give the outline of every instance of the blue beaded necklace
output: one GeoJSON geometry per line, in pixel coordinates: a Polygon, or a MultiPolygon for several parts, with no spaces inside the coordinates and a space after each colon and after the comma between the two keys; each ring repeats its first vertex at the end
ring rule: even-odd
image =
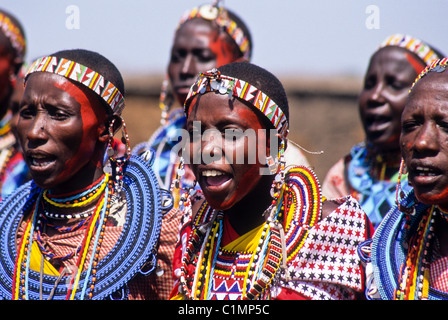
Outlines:
{"type": "MultiPolygon", "coordinates": [[[[124,170],[123,185],[127,206],[126,220],[118,241],[105,257],[98,262],[95,277],[96,277],[95,286],[92,292],[92,299],[110,299],[115,292],[124,292],[123,299],[127,297],[127,284],[137,273],[150,274],[155,268],[156,264],[155,247],[160,233],[162,212],[160,190],[155,176],[150,166],[138,156],[131,156],[124,170]]],[[[0,226],[2,230],[0,237],[0,298],[11,299],[11,291],[17,253],[16,244],[16,232],[24,216],[28,215],[43,190],[30,181],[18,189],[0,204],[0,212],[4,213],[0,218],[0,226]]],[[[41,278],[40,272],[28,269],[27,295],[30,300],[46,299],[62,300],[66,298],[67,292],[66,281],[70,281],[69,276],[58,277],[44,274],[41,278]]],[[[81,273],[78,286],[83,290],[78,290],[74,298],[79,299],[88,298],[86,291],[92,280],[92,275],[86,270],[81,273]]]]}

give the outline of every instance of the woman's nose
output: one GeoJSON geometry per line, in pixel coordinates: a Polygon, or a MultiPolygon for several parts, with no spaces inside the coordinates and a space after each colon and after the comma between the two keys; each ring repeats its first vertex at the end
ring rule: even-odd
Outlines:
{"type": "Polygon", "coordinates": [[[416,152],[422,153],[426,151],[434,151],[438,150],[438,134],[437,129],[434,124],[426,123],[420,129],[418,134],[415,138],[414,143],[414,148],[416,152]]]}
{"type": "Polygon", "coordinates": [[[34,118],[30,127],[27,133],[27,136],[30,141],[33,140],[42,140],[47,138],[46,126],[47,124],[45,115],[38,113],[34,118]]]}
{"type": "Polygon", "coordinates": [[[384,87],[384,86],[383,82],[379,81],[371,91],[371,93],[368,98],[369,102],[374,102],[373,106],[374,105],[379,105],[384,103],[385,101],[383,93],[384,87]]]}
{"type": "Polygon", "coordinates": [[[188,53],[190,54],[187,54],[183,62],[181,70],[181,76],[186,77],[190,76],[194,76],[196,75],[196,71],[194,58],[192,54],[188,53]]]}

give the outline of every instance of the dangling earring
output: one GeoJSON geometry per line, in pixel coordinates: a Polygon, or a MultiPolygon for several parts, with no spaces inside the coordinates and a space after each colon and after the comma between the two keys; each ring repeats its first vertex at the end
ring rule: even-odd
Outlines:
{"type": "Polygon", "coordinates": [[[114,148],[114,144],[113,125],[114,121],[109,122],[108,133],[108,144],[106,152],[107,157],[105,163],[103,167],[103,170],[105,174],[112,174],[112,160],[116,153],[114,148]]]}
{"type": "Polygon", "coordinates": [[[115,183],[115,192],[122,200],[126,199],[125,195],[123,191],[123,182],[124,168],[131,154],[131,150],[129,141],[129,137],[124,119],[119,115],[122,125],[122,142],[125,146],[125,151],[123,156],[121,157],[118,156],[118,150],[116,150],[116,144],[114,140],[114,125],[116,118],[113,118],[110,123],[108,128],[109,136],[109,142],[107,150],[107,154],[108,158],[104,167],[104,172],[112,175],[113,179],[115,183]]]}
{"type": "Polygon", "coordinates": [[[165,75],[165,78],[163,82],[162,81],[162,86],[160,95],[159,100],[159,106],[161,110],[161,122],[160,120],[161,125],[165,125],[167,123],[168,117],[168,113],[170,106],[167,102],[167,97],[169,81],[168,75],[165,75]]]}
{"type": "Polygon", "coordinates": [[[178,199],[179,203],[179,208],[188,201],[189,197],[194,193],[197,182],[196,179],[191,187],[182,188],[182,178],[185,173],[185,161],[183,155],[185,152],[185,150],[182,150],[182,154],[179,159],[179,162],[175,177],[172,182],[170,187],[170,191],[174,200],[178,199]],[[177,193],[176,191],[177,188],[177,193]]]}
{"type": "Polygon", "coordinates": [[[277,173],[271,186],[270,194],[273,199],[272,202],[273,206],[275,204],[280,194],[280,190],[285,178],[285,166],[286,168],[284,152],[285,150],[285,143],[284,139],[281,139],[281,142],[278,154],[278,166],[276,166],[276,171],[277,173]]]}
{"type": "Polygon", "coordinates": [[[270,155],[266,157],[266,164],[268,167],[271,174],[271,175],[276,173],[278,168],[275,159],[270,155]]]}
{"type": "Polygon", "coordinates": [[[401,159],[398,177],[397,182],[395,200],[399,210],[400,211],[408,215],[413,214],[415,210],[415,204],[410,207],[407,207],[401,204],[401,200],[405,197],[405,194],[401,188],[401,180],[405,164],[404,163],[404,159],[401,159]]]}
{"type": "MultiPolygon", "coordinates": [[[[174,188],[179,189],[180,189],[181,180],[184,174],[185,174],[184,161],[183,155],[181,155],[179,159],[179,162],[178,167],[176,171],[175,179],[172,181],[171,186],[171,190],[172,192],[174,188]]],[[[182,152],[183,154],[183,151],[182,152]]]]}

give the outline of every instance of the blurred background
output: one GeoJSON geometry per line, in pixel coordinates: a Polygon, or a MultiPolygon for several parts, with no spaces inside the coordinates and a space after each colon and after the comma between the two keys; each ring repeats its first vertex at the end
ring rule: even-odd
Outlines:
{"type": "MultiPolygon", "coordinates": [[[[265,68],[278,76],[286,88],[290,102],[291,122],[290,139],[312,151],[325,151],[322,155],[306,154],[321,181],[329,168],[355,144],[363,140],[363,134],[358,115],[357,99],[370,56],[387,36],[396,33],[405,33],[421,39],[448,55],[448,21],[447,17],[448,0],[320,0],[310,1],[288,0],[223,0],[224,6],[234,11],[246,22],[251,31],[254,47],[252,62],[265,68]]],[[[28,44],[27,61],[31,62],[36,58],[62,49],[83,48],[99,52],[112,61],[120,70],[125,78],[127,105],[124,114],[132,145],[147,140],[159,124],[160,114],[158,99],[162,82],[168,62],[173,35],[180,17],[185,10],[207,2],[203,0],[76,0],[2,0],[0,7],[14,14],[24,26],[28,44]]]]}

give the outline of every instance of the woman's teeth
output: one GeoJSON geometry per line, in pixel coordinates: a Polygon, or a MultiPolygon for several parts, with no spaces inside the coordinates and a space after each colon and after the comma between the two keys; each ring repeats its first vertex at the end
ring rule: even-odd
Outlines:
{"type": "Polygon", "coordinates": [[[34,166],[45,166],[52,162],[52,160],[49,160],[48,157],[36,155],[31,157],[31,164],[34,166]]]}
{"type": "Polygon", "coordinates": [[[415,171],[418,176],[434,176],[437,174],[430,168],[420,167],[416,167],[415,171]]]}
{"type": "Polygon", "coordinates": [[[206,170],[202,172],[202,176],[209,177],[219,176],[224,175],[224,173],[216,170],[206,170]]]}

